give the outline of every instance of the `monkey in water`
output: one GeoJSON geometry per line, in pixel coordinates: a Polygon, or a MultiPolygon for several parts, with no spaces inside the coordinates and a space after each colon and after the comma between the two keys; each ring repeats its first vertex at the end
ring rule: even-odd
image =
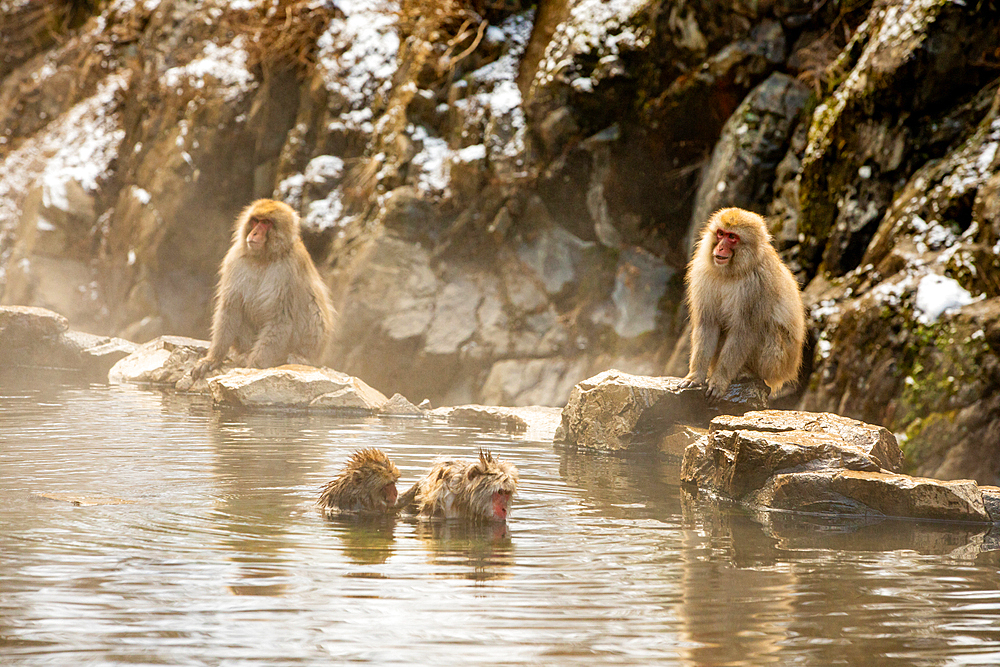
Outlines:
{"type": "Polygon", "coordinates": [[[195,380],[220,367],[232,347],[237,352],[237,364],[249,367],[266,368],[287,363],[318,363],[332,329],[334,312],[328,291],[300,237],[298,214],[283,202],[261,198],[246,207],[237,218],[232,244],[221,265],[212,326],[212,337],[208,353],[191,371],[195,380]]]}
{"type": "Polygon", "coordinates": [[[396,483],[401,473],[384,452],[373,447],[355,452],[341,473],[325,486],[317,503],[324,511],[333,512],[338,511],[381,514],[394,514],[397,497],[396,483]]]}
{"type": "Polygon", "coordinates": [[[771,238],[762,216],[737,208],[725,208],[714,213],[706,224],[689,265],[686,280],[688,305],[691,321],[691,350],[688,373],[681,386],[707,385],[707,395],[715,400],[724,396],[731,382],[742,375],[749,374],[760,378],[774,391],[798,376],[805,333],[804,307],[796,280],[771,243],[771,238]]]}
{"type": "Polygon", "coordinates": [[[439,517],[447,519],[467,519],[475,521],[505,522],[510,512],[510,505],[518,483],[518,471],[514,465],[494,458],[489,451],[480,450],[478,460],[443,460],[436,462],[427,475],[416,483],[399,498],[396,508],[425,517],[439,517]]]}

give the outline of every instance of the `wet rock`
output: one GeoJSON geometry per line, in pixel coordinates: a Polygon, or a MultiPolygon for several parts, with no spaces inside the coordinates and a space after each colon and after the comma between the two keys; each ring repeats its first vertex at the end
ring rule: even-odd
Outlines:
{"type": "Polygon", "coordinates": [[[209,341],[177,336],[162,336],[140,346],[128,356],[115,363],[108,372],[108,381],[113,384],[129,383],[170,385],[188,391],[206,393],[208,388],[205,378],[192,385],[190,374],[192,366],[207,353],[209,341]]]}
{"type": "Polygon", "coordinates": [[[237,368],[209,379],[209,386],[213,399],[217,403],[245,407],[260,407],[309,408],[352,411],[373,413],[378,411],[389,401],[384,395],[357,378],[331,369],[297,365],[287,365],[268,369],[253,369],[237,368]]]}
{"type": "Polygon", "coordinates": [[[96,335],[69,329],[68,322],[63,316],[46,309],[22,306],[0,307],[0,362],[15,365],[69,368],[82,371],[89,376],[104,378],[115,363],[128,355],[136,348],[135,344],[122,339],[96,335]]]}
{"type": "Polygon", "coordinates": [[[711,429],[715,431],[738,431],[747,430],[774,433],[793,431],[829,434],[847,445],[860,449],[881,468],[898,473],[902,464],[902,454],[894,436],[886,428],[829,413],[817,413],[783,410],[762,410],[733,416],[724,414],[712,420],[711,429]]]}
{"type": "Polygon", "coordinates": [[[701,387],[681,388],[682,379],[671,377],[652,377],[631,375],[612,369],[581,382],[575,386],[563,411],[561,424],[555,441],[580,448],[616,452],[653,450],[674,424],[707,424],[712,417],[721,413],[740,413],[766,406],[767,387],[760,381],[734,382],[727,396],[717,404],[710,406],[701,387]]]}
{"type": "Polygon", "coordinates": [[[426,414],[424,410],[410,402],[410,401],[400,394],[396,393],[381,407],[379,411],[382,415],[395,417],[400,416],[423,416],[426,414]]]}
{"type": "Polygon", "coordinates": [[[721,208],[733,206],[762,212],[770,193],[777,166],[784,156],[795,123],[809,95],[808,87],[787,74],[775,73],[749,93],[724,126],[709,163],[702,174],[692,216],[689,238],[693,239],[712,213],[721,208]]]}
{"type": "Polygon", "coordinates": [[[991,521],[985,509],[982,497],[976,482],[969,480],[942,481],[896,474],[855,471],[843,471],[834,476],[830,484],[834,491],[855,499],[889,516],[958,521],[991,521]]]}
{"type": "Polygon", "coordinates": [[[435,411],[435,414],[446,416],[450,424],[475,426],[490,430],[497,430],[520,434],[527,439],[544,441],[552,438],[560,421],[561,411],[557,408],[549,408],[536,406],[528,407],[505,407],[474,405],[462,405],[451,408],[443,408],[435,411]]]}
{"type": "Polygon", "coordinates": [[[973,480],[941,481],[889,472],[881,467],[882,461],[899,461],[891,452],[895,439],[883,429],[833,415],[772,411],[764,411],[739,417],[721,416],[712,421],[709,434],[687,448],[681,471],[681,482],[737,500],[754,510],[776,509],[827,514],[898,517],[955,521],[993,521],[988,508],[997,506],[1000,496],[989,489],[981,490],[973,480]]]}

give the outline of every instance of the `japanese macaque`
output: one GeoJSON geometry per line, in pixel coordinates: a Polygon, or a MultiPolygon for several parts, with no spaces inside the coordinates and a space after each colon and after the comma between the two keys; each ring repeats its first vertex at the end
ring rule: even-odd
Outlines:
{"type": "Polygon", "coordinates": [[[249,367],[266,368],[287,363],[316,363],[322,353],[333,325],[333,311],[329,294],[300,237],[298,216],[292,208],[281,202],[261,198],[244,209],[237,219],[232,244],[221,265],[212,328],[211,344],[207,356],[194,367],[191,375],[196,379],[219,367],[233,348],[237,354],[235,363],[249,367]]]}
{"type": "Polygon", "coordinates": [[[400,497],[396,508],[426,517],[439,517],[447,519],[467,519],[475,521],[505,522],[510,513],[510,505],[518,483],[518,472],[515,466],[495,458],[489,452],[480,450],[478,460],[443,460],[436,462],[427,475],[400,497]]]}
{"type": "Polygon", "coordinates": [[[726,208],[718,211],[708,220],[689,265],[687,276],[687,299],[691,322],[691,350],[688,373],[682,386],[707,384],[707,395],[715,400],[724,396],[731,382],[742,375],[753,375],[763,380],[774,391],[798,376],[805,331],[804,310],[797,282],[772,245],[770,235],[761,216],[739,208],[726,208]]]}
{"type": "Polygon", "coordinates": [[[355,452],[341,473],[324,487],[317,504],[326,511],[338,511],[383,514],[395,513],[394,507],[397,500],[396,484],[401,473],[384,452],[373,447],[355,452]]]}

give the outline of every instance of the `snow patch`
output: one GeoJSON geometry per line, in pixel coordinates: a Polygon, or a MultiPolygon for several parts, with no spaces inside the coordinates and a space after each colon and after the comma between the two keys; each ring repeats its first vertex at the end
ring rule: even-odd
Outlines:
{"type": "Polygon", "coordinates": [[[917,286],[915,298],[915,306],[919,313],[917,317],[918,321],[926,325],[932,324],[947,310],[961,307],[972,303],[974,299],[969,292],[953,279],[935,274],[927,274],[922,277],[917,286]]]}
{"type": "Polygon", "coordinates": [[[392,0],[337,0],[335,4],[346,16],[332,19],[318,41],[318,69],[328,90],[344,99],[346,109],[339,122],[349,129],[358,129],[367,133],[372,132],[370,104],[377,98],[388,96],[398,64],[397,56],[400,44],[397,28],[399,4],[392,0]]]}
{"type": "Polygon", "coordinates": [[[93,194],[115,157],[125,133],[120,125],[116,107],[118,96],[126,86],[128,79],[126,74],[111,75],[101,83],[93,96],[79,103],[55,120],[40,134],[26,142],[4,159],[0,185],[0,222],[16,221],[20,216],[20,206],[25,194],[37,185],[41,184],[46,205],[67,209],[73,193],[93,194]]]}
{"type": "Polygon", "coordinates": [[[167,88],[180,89],[185,83],[196,89],[203,89],[208,79],[214,79],[221,87],[225,101],[231,102],[238,99],[255,86],[254,77],[247,67],[248,57],[245,47],[245,37],[239,34],[229,45],[219,46],[212,42],[206,43],[201,56],[182,66],[170,68],[163,74],[162,81],[167,88]]]}

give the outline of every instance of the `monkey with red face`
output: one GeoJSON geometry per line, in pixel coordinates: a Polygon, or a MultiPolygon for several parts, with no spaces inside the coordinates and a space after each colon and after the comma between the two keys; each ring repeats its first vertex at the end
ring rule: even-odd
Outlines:
{"type": "Polygon", "coordinates": [[[436,462],[428,474],[399,498],[396,508],[425,517],[438,517],[448,519],[465,519],[476,521],[505,522],[509,515],[511,502],[518,484],[518,472],[515,466],[492,456],[489,452],[480,450],[478,459],[473,461],[459,460],[443,460],[436,462]]]}
{"type": "Polygon", "coordinates": [[[688,374],[682,386],[706,384],[709,398],[722,398],[733,380],[745,374],[758,376],[774,391],[797,377],[805,333],[804,310],[797,282],[772,245],[770,235],[761,216],[738,208],[727,208],[718,211],[708,220],[688,267],[687,298],[691,322],[691,350],[688,374]]]}
{"type": "Polygon", "coordinates": [[[252,203],[237,217],[232,244],[221,266],[213,319],[211,344],[207,355],[191,371],[196,380],[221,365],[231,349],[235,350],[237,363],[249,367],[265,368],[288,363],[318,363],[332,329],[334,313],[328,291],[300,237],[298,216],[292,208],[281,202],[262,198],[252,203]]]}

